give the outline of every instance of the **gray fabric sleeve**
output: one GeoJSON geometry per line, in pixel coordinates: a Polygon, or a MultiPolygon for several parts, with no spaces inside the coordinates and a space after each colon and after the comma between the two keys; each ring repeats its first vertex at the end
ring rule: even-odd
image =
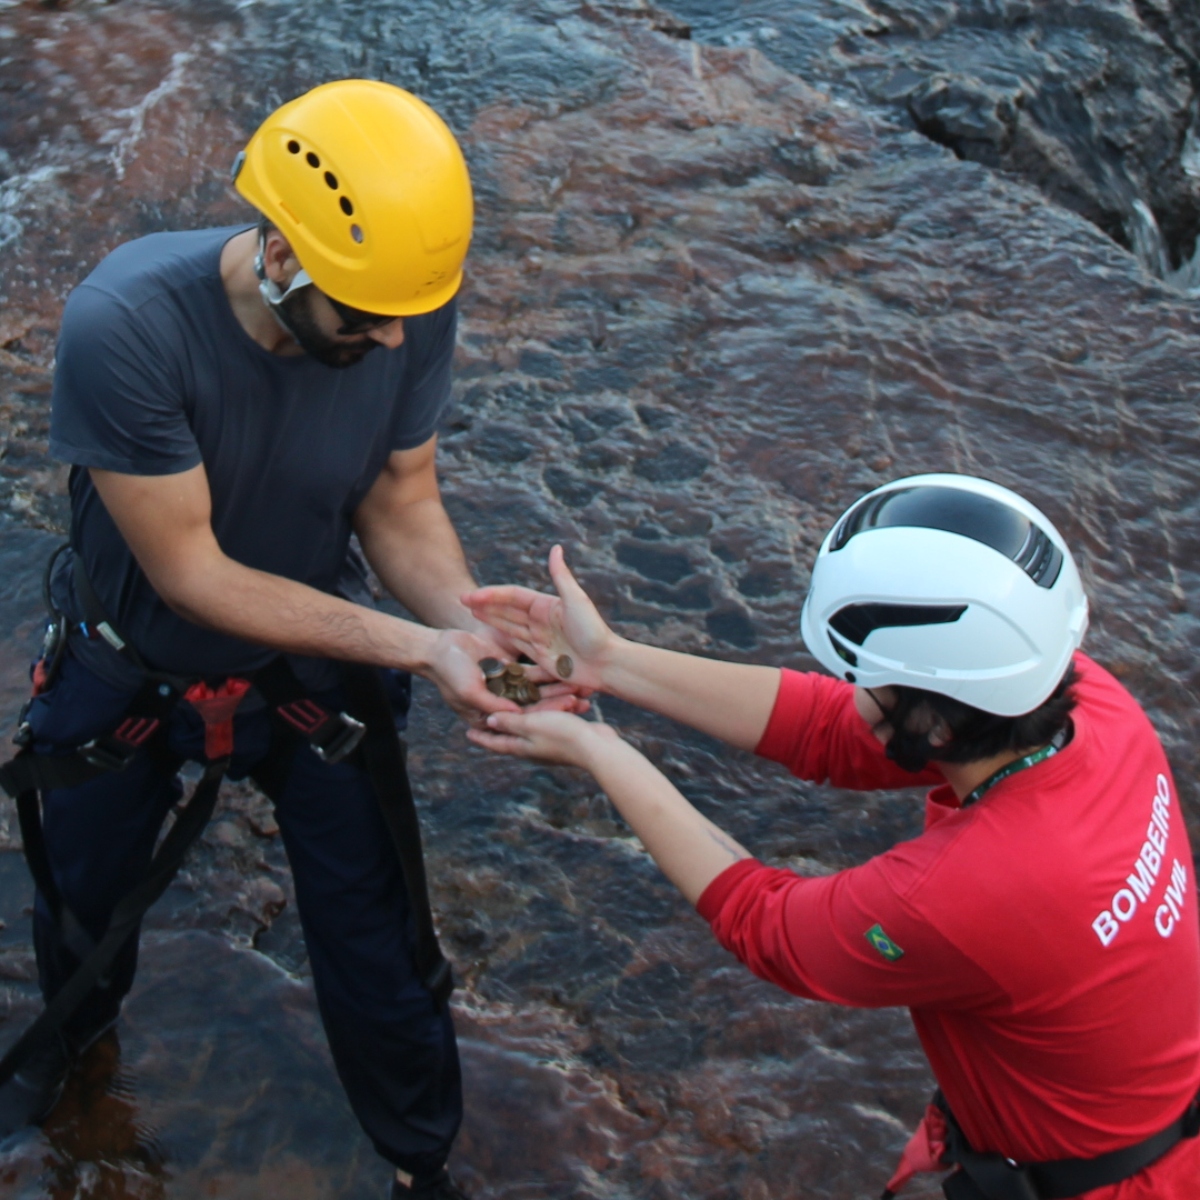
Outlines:
{"type": "Polygon", "coordinates": [[[57,350],[51,415],[50,452],[55,458],[76,465],[135,475],[166,475],[190,469],[202,462],[199,447],[188,423],[185,407],[185,388],[178,359],[170,353],[178,338],[175,330],[148,306],[136,313],[112,294],[84,284],[74,290],[65,308],[57,350]]]}
{"type": "Polygon", "coordinates": [[[423,444],[434,435],[451,399],[451,372],[455,343],[457,320],[457,302],[452,301],[433,313],[405,320],[406,334],[412,347],[421,346],[420,354],[413,357],[406,381],[408,392],[406,399],[399,407],[391,438],[391,450],[411,449],[423,444]]]}

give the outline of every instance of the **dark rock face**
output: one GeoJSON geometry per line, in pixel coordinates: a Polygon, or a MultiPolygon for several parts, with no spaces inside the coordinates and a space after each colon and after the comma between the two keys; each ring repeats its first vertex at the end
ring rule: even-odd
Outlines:
{"type": "Polygon", "coordinates": [[[839,95],[870,100],[965,159],[999,169],[1036,186],[1046,196],[1087,218],[1120,244],[1137,251],[1150,269],[1163,276],[1193,258],[1200,221],[1200,11],[1188,0],[936,0],[870,0],[854,9],[825,0],[789,8],[769,0],[679,0],[676,9],[690,16],[698,36],[758,44],[773,57],[810,79],[829,80],[839,95]]]}
{"type": "MultiPolygon", "coordinates": [[[[919,4],[849,11],[839,3],[683,3],[669,15],[635,2],[306,0],[288,4],[123,0],[122,4],[0,8],[4,158],[0,188],[0,508],[0,603],[4,616],[0,687],[14,709],[38,635],[38,562],[63,524],[65,470],[45,457],[53,333],[66,292],[111,246],[146,231],[244,220],[225,182],[229,160],[259,118],[277,102],[331,76],[373,74],[421,91],[464,135],[480,216],[463,301],[458,407],[443,435],[444,493],[481,580],[544,584],[545,551],[556,540],[621,631],[676,648],[805,667],[796,623],[812,557],[831,520],[863,491],[899,474],[946,469],[979,473],[1020,489],[1056,520],[1076,554],[1094,605],[1088,648],[1145,703],[1169,750],[1194,834],[1200,827],[1197,607],[1200,525],[1196,402],[1200,315],[1078,212],[1088,195],[1118,211],[1088,139],[1070,143],[1029,80],[1057,78],[1064,111],[1075,86],[1097,145],[1125,110],[1090,66],[1102,50],[1128,74],[1145,58],[1140,134],[1106,159],[1148,185],[1189,101],[1177,68],[1197,29],[1184,6],[1080,3],[1077,37],[1056,5],[981,5],[919,4]],[[1036,144],[1059,173],[1075,211],[1010,174],[1017,148],[1036,144]],[[963,144],[955,154],[914,128],[909,106],[963,144]]],[[[420,687],[411,745],[440,926],[457,969],[470,1105],[459,1168],[480,1197],[841,1197],[878,1193],[931,1085],[904,1013],[842,1011],[785,997],[737,968],[648,863],[601,796],[576,775],[488,759],[470,748],[429,689],[420,687]]],[[[57,1127],[5,1144],[0,1176],[14,1195],[222,1196],[362,1197],[380,1191],[381,1171],[348,1114],[321,1046],[286,864],[267,804],[250,790],[230,788],[199,853],[153,917],[117,1069],[98,1061],[57,1127]]],[[[841,868],[917,832],[920,801],[908,794],[861,796],[819,788],[607,699],[599,703],[700,805],[764,858],[812,872],[841,868]]],[[[11,807],[0,809],[0,967],[8,1037],[35,1009],[25,882],[11,807]]]]}

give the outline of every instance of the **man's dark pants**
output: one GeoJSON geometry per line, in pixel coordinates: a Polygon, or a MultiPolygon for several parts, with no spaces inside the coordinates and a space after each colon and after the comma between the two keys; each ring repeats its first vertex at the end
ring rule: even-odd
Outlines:
{"type": "MultiPolygon", "coordinates": [[[[434,1173],[444,1162],[461,1120],[461,1084],[454,1032],[447,1007],[439,1013],[414,970],[408,900],[400,868],[366,773],[356,765],[322,763],[307,744],[298,742],[275,811],[290,863],[319,1006],[337,1069],[357,1117],[382,1156],[418,1177],[434,1173]]],[[[44,798],[45,837],[56,881],[67,904],[93,937],[100,937],[115,904],[145,870],[164,818],[181,793],[179,782],[142,755],[123,771],[107,773],[77,788],[50,791],[44,798]]],[[[68,654],[54,687],[33,702],[28,717],[39,753],[74,747],[116,726],[131,696],[108,685],[68,654]]],[[[74,1018],[67,1031],[79,1045],[114,1019],[134,977],[138,948],[133,938],[107,979],[74,1018]]],[[[77,965],[38,896],[33,930],[43,993],[51,997],[77,965]]],[[[269,713],[261,709],[235,716],[235,748],[228,776],[244,779],[267,755],[271,734],[269,713]]],[[[182,702],[171,719],[170,749],[191,759],[203,756],[204,732],[198,713],[182,702]]],[[[336,712],[346,706],[337,691],[315,697],[336,712]]]]}

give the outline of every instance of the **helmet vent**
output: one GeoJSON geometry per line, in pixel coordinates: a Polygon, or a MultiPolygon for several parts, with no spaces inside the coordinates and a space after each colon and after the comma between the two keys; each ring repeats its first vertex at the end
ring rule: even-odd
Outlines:
{"type": "Polygon", "coordinates": [[[836,530],[830,545],[830,552],[841,550],[857,535],[872,529],[901,527],[934,529],[956,534],[987,545],[1015,563],[1039,586],[1050,589],[1057,580],[1064,557],[1045,532],[1016,509],[992,497],[954,487],[926,485],[891,490],[867,497],[849,511],[836,530]]]}
{"type": "MultiPolygon", "coordinates": [[[[845,639],[861,647],[872,632],[882,628],[922,626],[957,622],[967,609],[968,605],[916,605],[873,603],[854,603],[841,608],[829,621],[829,625],[845,639]]],[[[833,647],[845,658],[835,642],[833,647]]]]}
{"type": "Polygon", "coordinates": [[[287,148],[288,152],[294,155],[299,153],[301,148],[299,143],[294,139],[287,142],[287,148]]]}
{"type": "Polygon", "coordinates": [[[336,176],[331,172],[326,170],[324,174],[324,178],[327,185],[330,189],[336,191],[338,188],[338,181],[336,176]]]}
{"type": "Polygon", "coordinates": [[[838,656],[851,666],[855,668],[858,664],[857,654],[827,631],[831,645],[838,656]]]}
{"type": "Polygon", "coordinates": [[[354,209],[353,205],[349,198],[343,195],[339,199],[339,203],[342,210],[347,216],[353,215],[354,209]]]}
{"type": "Polygon", "coordinates": [[[306,160],[311,167],[315,169],[320,167],[320,159],[316,153],[309,151],[306,155],[306,160]]]}
{"type": "Polygon", "coordinates": [[[351,236],[356,243],[362,243],[364,239],[364,235],[360,226],[356,223],[350,226],[350,232],[351,236]]]}
{"type": "Polygon", "coordinates": [[[1041,529],[1031,524],[1028,536],[1024,545],[1014,558],[1014,562],[1024,570],[1036,584],[1045,588],[1051,588],[1057,579],[1062,566],[1063,556],[1061,552],[1041,529]]]}

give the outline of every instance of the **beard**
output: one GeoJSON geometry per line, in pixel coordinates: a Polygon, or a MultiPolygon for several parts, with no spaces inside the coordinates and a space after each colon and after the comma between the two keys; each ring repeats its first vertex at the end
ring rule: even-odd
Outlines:
{"type": "Polygon", "coordinates": [[[348,342],[323,332],[312,311],[312,288],[305,287],[288,296],[275,310],[288,332],[304,352],[324,365],[338,369],[348,368],[357,364],[372,350],[380,344],[365,336],[362,341],[348,342]]]}
{"type": "Polygon", "coordinates": [[[907,730],[899,731],[894,730],[886,743],[885,756],[906,772],[917,774],[923,771],[937,750],[930,742],[926,733],[915,733],[907,730]]]}

